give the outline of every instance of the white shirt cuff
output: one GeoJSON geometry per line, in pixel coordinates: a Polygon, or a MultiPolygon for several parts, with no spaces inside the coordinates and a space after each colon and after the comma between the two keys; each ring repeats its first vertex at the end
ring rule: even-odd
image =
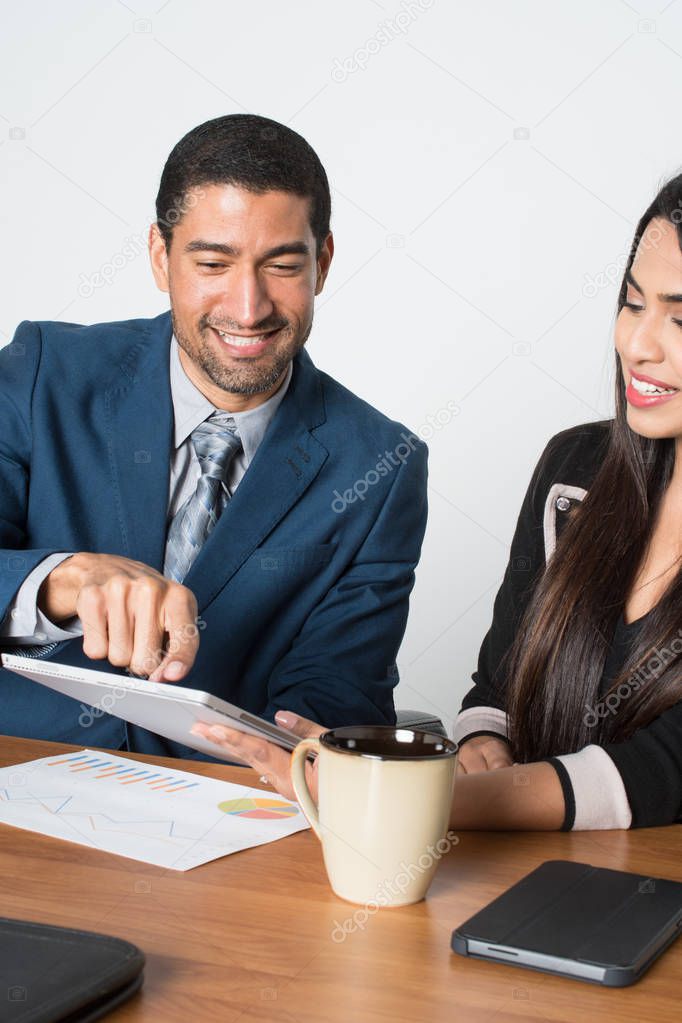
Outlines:
{"type": "Polygon", "coordinates": [[[17,593],[0,630],[0,638],[4,644],[29,645],[45,644],[69,639],[82,635],[83,631],[79,618],[75,616],[60,626],[54,624],[37,606],[38,593],[41,585],[50,572],[65,560],[73,555],[69,552],[61,552],[50,555],[41,561],[25,579],[17,593]]]}
{"type": "Polygon", "coordinates": [[[455,742],[461,742],[469,735],[476,732],[492,732],[498,734],[504,738],[508,737],[508,718],[506,713],[498,708],[483,706],[478,706],[461,711],[455,720],[453,732],[453,738],[455,742]]]}
{"type": "Polygon", "coordinates": [[[621,775],[613,761],[601,746],[590,745],[575,753],[554,758],[563,764],[572,785],[575,804],[575,817],[572,830],[628,829],[632,822],[631,810],[621,775]]]}

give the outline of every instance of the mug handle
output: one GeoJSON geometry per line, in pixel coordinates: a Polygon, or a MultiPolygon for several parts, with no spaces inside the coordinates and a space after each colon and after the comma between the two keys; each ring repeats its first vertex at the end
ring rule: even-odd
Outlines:
{"type": "Polygon", "coordinates": [[[319,755],[320,749],[319,739],[309,738],[300,741],[292,752],[290,764],[292,783],[296,797],[317,837],[321,840],[321,831],[318,812],[309,790],[305,774],[306,759],[309,753],[314,752],[319,755]]]}

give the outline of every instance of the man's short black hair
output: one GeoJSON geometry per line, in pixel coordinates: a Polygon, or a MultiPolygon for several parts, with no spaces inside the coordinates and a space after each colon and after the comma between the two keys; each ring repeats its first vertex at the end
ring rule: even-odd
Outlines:
{"type": "Polygon", "coordinates": [[[310,199],[310,225],[316,240],[318,254],[330,228],[331,202],[327,175],[317,155],[304,138],[286,126],[268,118],[251,114],[232,114],[209,120],[191,130],[175,145],[164,166],[156,202],[157,223],[168,250],[171,243],[173,228],[188,207],[188,194],[191,189],[204,185],[231,184],[259,194],[275,189],[310,199]]]}

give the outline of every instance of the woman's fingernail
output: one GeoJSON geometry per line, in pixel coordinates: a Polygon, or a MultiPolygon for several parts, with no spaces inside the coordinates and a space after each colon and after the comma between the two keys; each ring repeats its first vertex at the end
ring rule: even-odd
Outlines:
{"type": "Polygon", "coordinates": [[[209,727],[208,731],[213,737],[224,739],[225,737],[225,731],[223,727],[219,725],[214,725],[209,727]]]}
{"type": "Polygon", "coordinates": [[[293,727],[297,720],[297,716],[290,712],[278,711],[275,716],[276,722],[284,727],[293,727]]]}

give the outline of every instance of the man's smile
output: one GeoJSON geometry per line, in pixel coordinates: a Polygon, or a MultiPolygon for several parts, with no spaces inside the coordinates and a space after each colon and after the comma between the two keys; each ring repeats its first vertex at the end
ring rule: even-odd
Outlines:
{"type": "Polygon", "coordinates": [[[281,333],[282,327],[270,331],[249,335],[232,333],[213,327],[211,329],[223,345],[235,355],[254,357],[263,353],[274,339],[281,333]]]}

